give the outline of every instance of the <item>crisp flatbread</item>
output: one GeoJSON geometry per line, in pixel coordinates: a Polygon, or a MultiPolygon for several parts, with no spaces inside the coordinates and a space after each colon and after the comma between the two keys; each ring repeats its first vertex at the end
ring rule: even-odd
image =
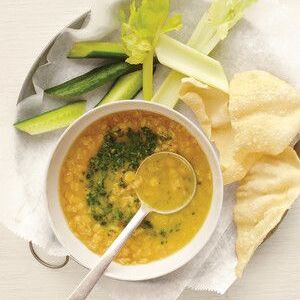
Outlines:
{"type": "Polygon", "coordinates": [[[234,131],[236,152],[236,157],[242,160],[246,156],[258,153],[276,155],[284,151],[300,131],[300,92],[287,83],[283,81],[271,74],[263,71],[252,71],[241,73],[235,75],[230,84],[230,90],[229,109],[232,127],[234,131]]]}
{"type": "Polygon", "coordinates": [[[190,78],[183,79],[180,93],[180,97],[195,113],[200,123],[204,128],[210,138],[216,145],[219,151],[224,183],[229,184],[242,179],[253,165],[264,155],[276,155],[280,153],[290,145],[300,131],[300,92],[287,83],[264,71],[250,71],[235,75],[230,84],[229,96],[221,91],[215,89],[190,78]]]}
{"type": "Polygon", "coordinates": [[[196,80],[192,78],[183,78],[181,87],[180,92],[180,96],[184,102],[184,96],[188,93],[193,93],[199,97],[201,97],[204,104],[206,113],[211,122],[211,128],[217,128],[222,127],[230,122],[230,118],[228,110],[228,94],[225,93],[215,88],[213,88],[196,80]]]}
{"type": "Polygon", "coordinates": [[[300,161],[295,151],[290,146],[287,149],[277,156],[264,155],[260,160],[256,162],[245,177],[241,182],[236,195],[236,203],[234,211],[234,220],[236,225],[237,231],[236,251],[238,259],[238,264],[236,268],[237,277],[241,277],[244,269],[253,254],[257,248],[264,240],[270,231],[275,228],[285,213],[300,194],[300,161]]]}
{"type": "Polygon", "coordinates": [[[180,98],[194,113],[201,126],[207,135],[215,144],[220,154],[220,161],[224,182],[226,184],[236,181],[245,176],[247,171],[261,155],[256,155],[250,156],[243,161],[235,160],[235,154],[234,133],[232,129],[228,107],[229,95],[214,88],[208,86],[192,78],[183,78],[180,93],[180,98]]]}

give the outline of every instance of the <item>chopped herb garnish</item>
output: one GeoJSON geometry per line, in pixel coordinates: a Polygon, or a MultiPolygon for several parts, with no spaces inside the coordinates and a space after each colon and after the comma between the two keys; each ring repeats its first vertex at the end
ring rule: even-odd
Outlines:
{"type": "MultiPolygon", "coordinates": [[[[100,224],[104,226],[108,224],[121,224],[125,226],[129,223],[135,212],[139,207],[140,202],[138,198],[133,199],[133,203],[129,203],[128,208],[133,212],[125,214],[121,211],[114,202],[110,202],[111,193],[107,190],[105,182],[109,174],[121,170],[135,170],[139,167],[140,163],[148,156],[154,153],[157,146],[159,137],[150,128],[144,127],[141,130],[135,131],[130,128],[125,131],[118,128],[114,128],[105,135],[103,143],[95,156],[90,159],[86,173],[84,173],[87,181],[87,193],[86,195],[87,203],[91,209],[91,213],[94,219],[100,224]]],[[[120,188],[126,188],[127,184],[121,176],[119,183],[120,188]]],[[[145,222],[143,225],[150,229],[153,224],[145,222]]]]}
{"type": "Polygon", "coordinates": [[[144,220],[141,225],[142,228],[147,229],[153,229],[153,224],[148,220],[144,220]]]}
{"type": "Polygon", "coordinates": [[[162,231],[161,229],[159,233],[162,237],[166,237],[167,233],[163,228],[162,231]]]}
{"type": "Polygon", "coordinates": [[[123,178],[121,178],[119,182],[119,186],[122,188],[126,188],[127,186],[127,185],[123,178]]]}

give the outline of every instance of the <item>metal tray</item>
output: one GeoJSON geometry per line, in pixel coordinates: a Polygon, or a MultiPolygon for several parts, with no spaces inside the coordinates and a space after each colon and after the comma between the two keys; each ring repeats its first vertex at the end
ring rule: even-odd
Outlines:
{"type": "MultiPolygon", "coordinates": [[[[90,14],[90,10],[79,17],[66,27],[52,39],[46,47],[45,47],[32,66],[23,83],[21,90],[19,94],[17,103],[21,102],[24,99],[30,96],[36,94],[32,83],[32,78],[38,67],[48,62],[46,58],[49,51],[53,45],[56,39],[66,28],[79,29],[82,25],[87,16],[90,14]]],[[[57,269],[62,268],[68,264],[70,257],[66,256],[65,260],[60,264],[55,264],[49,263],[39,257],[35,250],[32,242],[29,242],[29,247],[32,254],[35,259],[41,264],[46,267],[53,269],[57,269]]],[[[287,214],[288,212],[287,210],[278,224],[267,236],[264,241],[268,239],[277,229],[287,214]]],[[[295,145],[295,149],[300,157],[300,141],[295,145]]]]}

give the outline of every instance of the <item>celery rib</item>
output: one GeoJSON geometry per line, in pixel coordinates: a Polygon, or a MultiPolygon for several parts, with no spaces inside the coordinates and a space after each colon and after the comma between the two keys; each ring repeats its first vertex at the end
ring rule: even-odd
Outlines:
{"type": "Polygon", "coordinates": [[[143,96],[145,100],[151,100],[151,99],[153,96],[153,60],[154,52],[152,51],[150,51],[148,55],[146,57],[143,63],[143,96]]]}
{"type": "MultiPolygon", "coordinates": [[[[189,46],[197,50],[202,53],[207,55],[216,47],[218,43],[226,37],[229,31],[243,16],[243,11],[257,0],[214,0],[209,9],[203,16],[200,21],[187,44],[189,46]]],[[[153,102],[159,103],[171,108],[174,108],[179,98],[179,91],[181,84],[181,79],[185,76],[175,71],[171,71],[152,99],[153,102]]]]}
{"type": "Polygon", "coordinates": [[[156,54],[160,63],[171,68],[181,73],[194,78],[204,83],[214,87],[223,91],[226,93],[228,92],[228,82],[226,76],[222,67],[220,63],[212,58],[208,56],[203,54],[192,48],[179,42],[172,38],[165,35],[161,35],[158,42],[156,49],[156,54]]]}

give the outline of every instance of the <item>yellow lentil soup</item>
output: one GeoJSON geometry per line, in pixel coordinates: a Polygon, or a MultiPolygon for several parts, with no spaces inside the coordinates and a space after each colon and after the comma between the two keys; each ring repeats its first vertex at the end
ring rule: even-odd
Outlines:
{"type": "Polygon", "coordinates": [[[143,160],[154,153],[163,152],[172,152],[177,153],[187,159],[195,171],[197,182],[196,193],[190,204],[178,212],[170,215],[162,215],[155,213],[149,214],[125,245],[115,260],[123,264],[139,264],[146,263],[166,257],[183,247],[191,240],[200,229],[206,218],[210,208],[212,196],[212,177],[208,162],[196,139],[181,125],[161,115],[140,111],[129,111],[110,115],[97,121],[84,130],[72,145],[65,159],[61,169],[59,188],[61,204],[67,221],[72,231],[89,249],[98,254],[102,255],[127,224],[140,207],[140,202],[136,194],[137,183],[136,176],[136,171],[143,160]]]}

